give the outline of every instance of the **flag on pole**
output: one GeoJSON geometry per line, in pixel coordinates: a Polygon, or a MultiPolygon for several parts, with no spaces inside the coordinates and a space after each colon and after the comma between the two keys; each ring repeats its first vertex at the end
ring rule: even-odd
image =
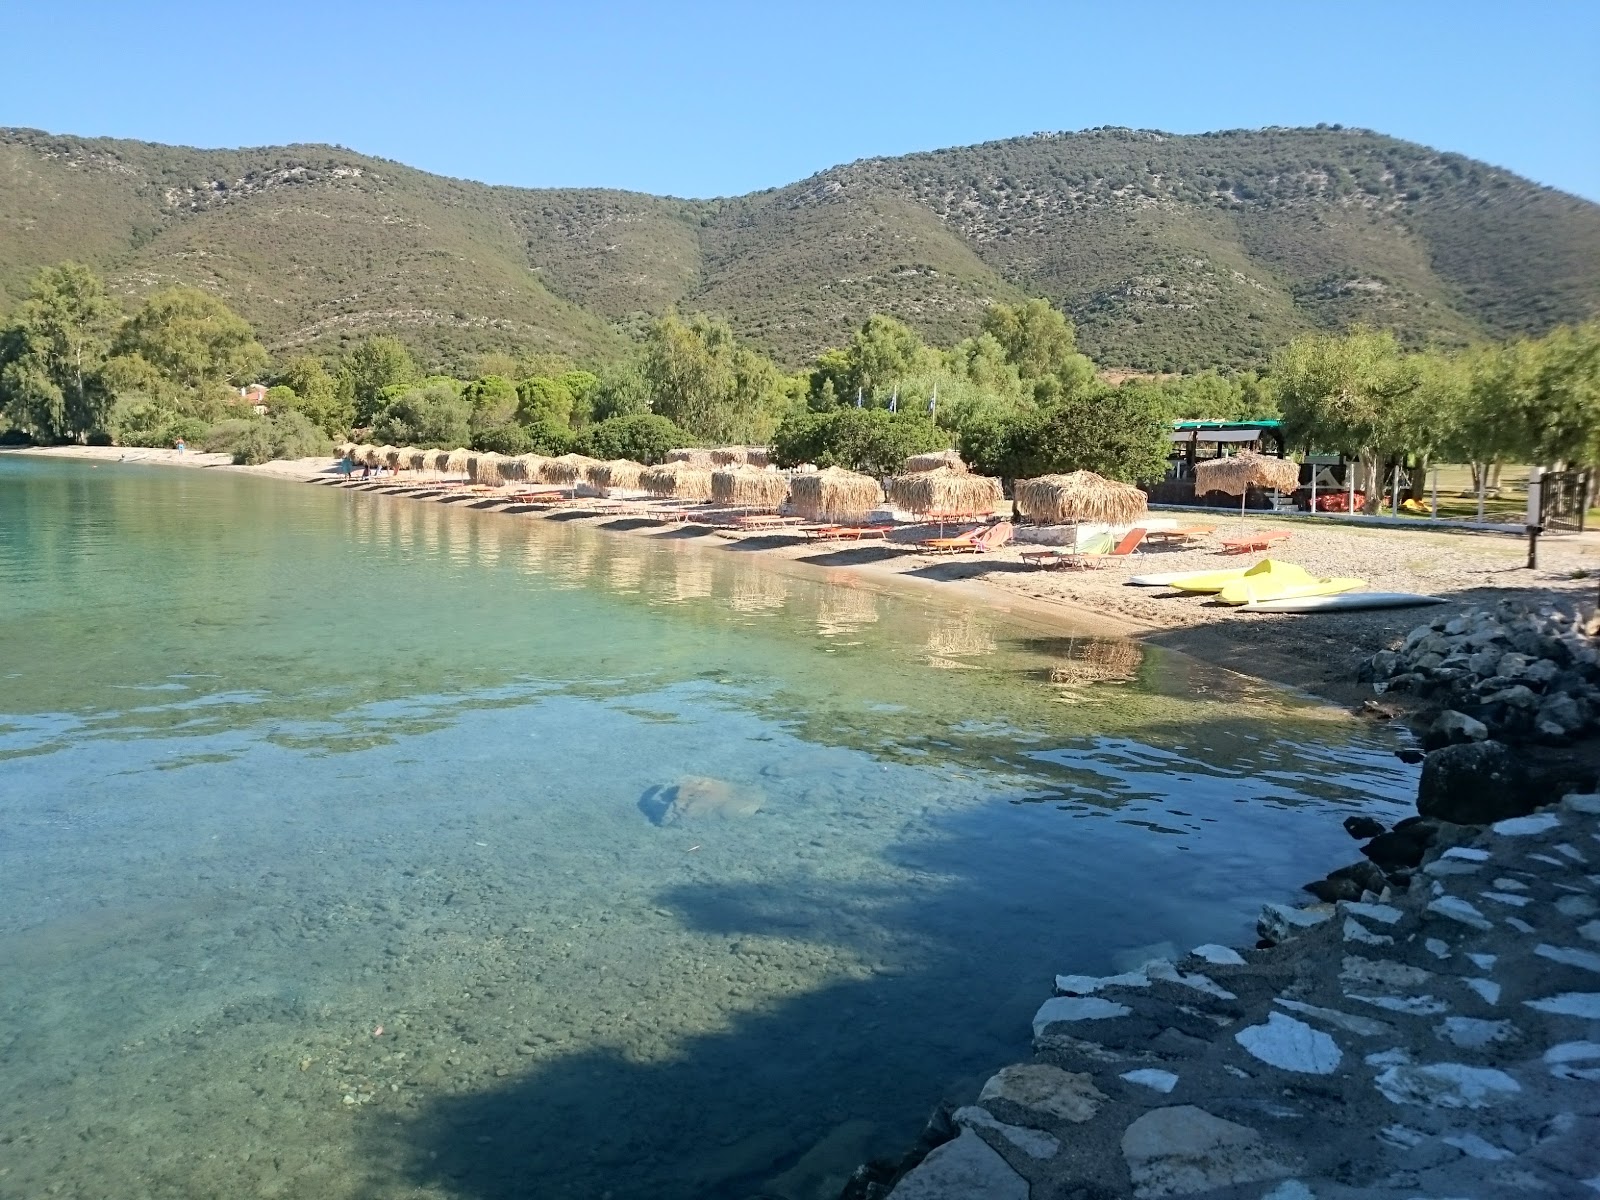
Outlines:
{"type": "Polygon", "coordinates": [[[937,385],[935,385],[928,403],[928,411],[931,416],[936,416],[937,394],[937,385]]]}
{"type": "Polygon", "coordinates": [[[888,411],[892,412],[897,412],[898,404],[898,390],[896,386],[891,396],[888,406],[888,411]]]}
{"type": "Polygon", "coordinates": [[[856,399],[856,407],[859,409],[863,407],[862,389],[858,387],[858,391],[856,399]]]}

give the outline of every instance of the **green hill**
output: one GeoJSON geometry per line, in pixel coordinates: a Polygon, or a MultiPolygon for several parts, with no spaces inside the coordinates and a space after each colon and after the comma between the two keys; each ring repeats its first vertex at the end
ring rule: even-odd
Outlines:
{"type": "Polygon", "coordinates": [[[325,145],[218,151],[0,129],[0,306],[14,301],[37,266],[71,257],[92,263],[130,296],[172,282],[194,283],[220,293],[255,324],[269,348],[329,348],[378,330],[394,331],[441,365],[459,364],[479,349],[558,350],[585,359],[615,352],[628,332],[669,305],[718,312],[788,365],[799,365],[876,310],[901,316],[940,342],[970,333],[988,301],[1043,294],[1074,316],[1084,348],[1104,365],[1161,370],[1250,363],[1299,330],[1364,322],[1394,327],[1413,343],[1535,333],[1600,312],[1600,206],[1463,157],[1363,131],[1317,127],[1182,136],[1119,129],[1053,134],[839,166],[787,187],[724,200],[688,201],[606,190],[500,188],[444,178],[325,145]]]}

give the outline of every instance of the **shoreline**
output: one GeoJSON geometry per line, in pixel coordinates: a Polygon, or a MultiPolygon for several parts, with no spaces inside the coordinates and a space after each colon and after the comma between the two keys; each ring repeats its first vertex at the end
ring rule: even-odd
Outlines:
{"type": "MultiPolygon", "coordinates": [[[[1158,589],[1135,589],[1121,583],[1132,571],[1120,562],[1091,570],[1041,570],[1024,566],[1015,546],[987,555],[933,556],[882,543],[815,543],[778,530],[723,538],[707,527],[691,543],[708,550],[733,548],[776,570],[793,563],[853,577],[864,585],[960,598],[1027,621],[1078,633],[1120,636],[1185,654],[1222,670],[1308,694],[1353,709],[1371,697],[1354,683],[1355,664],[1403,636],[1420,621],[1509,598],[1592,607],[1600,568],[1600,535],[1547,537],[1541,545],[1541,570],[1525,570],[1523,540],[1496,533],[1372,526],[1304,525],[1252,514],[1249,527],[1288,528],[1293,537],[1275,552],[1321,574],[1367,576],[1378,589],[1442,594],[1448,602],[1424,610],[1398,609],[1297,615],[1249,613],[1158,589]]],[[[440,497],[410,494],[415,484],[389,477],[345,484],[328,458],[276,461],[256,466],[235,466],[228,456],[154,448],[65,446],[5,448],[0,453],[29,457],[205,469],[332,486],[400,499],[436,500],[440,497]]],[[[665,525],[655,522],[625,529],[615,527],[628,514],[579,514],[498,504],[485,496],[474,511],[544,519],[556,517],[613,534],[655,534],[665,525]]],[[[1215,569],[1239,561],[1203,547],[1177,550],[1153,549],[1139,556],[1142,571],[1215,569]]],[[[1221,531],[1231,518],[1220,511],[1205,517],[1221,531]]]]}

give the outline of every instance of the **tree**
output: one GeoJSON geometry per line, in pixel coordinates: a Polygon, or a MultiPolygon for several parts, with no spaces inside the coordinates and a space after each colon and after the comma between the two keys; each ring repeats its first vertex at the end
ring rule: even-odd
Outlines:
{"type": "Polygon", "coordinates": [[[469,423],[470,404],[447,385],[431,384],[410,389],[387,403],[377,416],[373,428],[373,437],[391,445],[450,448],[466,444],[472,436],[469,423]]]}
{"type": "Polygon", "coordinates": [[[671,310],[649,328],[641,371],[651,393],[653,411],[670,419],[694,437],[713,442],[763,442],[769,436],[784,405],[783,381],[773,363],[737,342],[727,323],[698,313],[685,320],[671,310]]]}
{"type": "Polygon", "coordinates": [[[669,450],[684,446],[692,440],[670,420],[659,415],[647,413],[609,418],[588,426],[578,437],[575,447],[582,453],[601,460],[626,459],[648,464],[661,462],[669,450]]]}
{"type": "Polygon", "coordinates": [[[289,360],[275,378],[277,383],[292,389],[296,397],[294,406],[331,437],[343,437],[348,435],[354,423],[354,404],[341,395],[335,377],[329,372],[320,358],[312,355],[301,355],[289,360]]]}
{"type": "Polygon", "coordinates": [[[598,422],[619,417],[647,414],[650,410],[650,392],[649,385],[638,363],[633,361],[622,361],[610,365],[603,370],[592,397],[592,419],[598,422]]]}
{"type": "Polygon", "coordinates": [[[514,396],[517,401],[516,418],[526,425],[547,424],[569,428],[574,404],[574,397],[567,385],[559,379],[541,376],[533,376],[521,381],[514,389],[514,396]]]}
{"type": "Polygon", "coordinates": [[[218,298],[193,287],[172,287],[150,295],[121,327],[114,346],[116,355],[142,360],[173,385],[188,392],[197,393],[251,382],[267,365],[266,352],[257,341],[249,324],[218,298]]]}
{"type": "Polygon", "coordinates": [[[27,299],[19,306],[13,323],[0,334],[0,406],[13,422],[38,437],[60,439],[101,429],[110,413],[113,395],[103,376],[118,311],[98,277],[86,267],[70,263],[41,271],[32,282],[27,299]]]}
{"type": "Polygon", "coordinates": [[[772,438],[773,461],[786,467],[808,462],[821,467],[835,466],[881,476],[900,472],[907,457],[950,447],[950,435],[921,413],[891,413],[883,409],[844,407],[830,413],[796,412],[787,416],[772,438]]]}
{"type": "Polygon", "coordinates": [[[1077,351],[1073,324],[1045,299],[1031,299],[1016,307],[997,303],[985,310],[982,325],[983,332],[997,340],[1022,379],[1037,379],[1066,372],[1074,376],[1081,374],[1079,359],[1087,360],[1077,351]]]}
{"type": "Polygon", "coordinates": [[[348,389],[356,426],[368,426],[382,403],[380,392],[391,385],[414,383],[420,374],[409,351],[398,339],[390,336],[374,336],[365,340],[345,356],[342,373],[348,376],[348,389]]]}
{"type": "Polygon", "coordinates": [[[1160,403],[1146,394],[1102,386],[1096,390],[1081,390],[1014,426],[1004,452],[998,455],[1011,477],[1030,477],[1045,474],[1085,470],[1128,483],[1160,480],[1166,472],[1170,426],[1160,403]]]}
{"type": "Polygon", "coordinates": [[[555,380],[567,391],[571,398],[569,421],[576,427],[583,427],[594,419],[594,408],[601,379],[593,373],[583,370],[570,370],[560,374],[555,380]]]}

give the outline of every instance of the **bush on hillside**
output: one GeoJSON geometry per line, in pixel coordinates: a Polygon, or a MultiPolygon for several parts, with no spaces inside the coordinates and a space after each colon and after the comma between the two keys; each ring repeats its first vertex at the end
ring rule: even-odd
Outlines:
{"type": "Polygon", "coordinates": [[[470,447],[474,450],[512,456],[527,454],[534,450],[533,440],[526,428],[515,423],[508,423],[482,429],[472,436],[470,447]]]}
{"type": "Polygon", "coordinates": [[[835,466],[879,476],[899,473],[907,457],[950,447],[950,435],[920,413],[891,413],[886,410],[845,408],[829,412],[796,412],[787,417],[774,435],[772,447],[774,463],[786,467],[809,462],[821,467],[835,466]]]}
{"type": "Polygon", "coordinates": [[[666,417],[647,413],[606,419],[587,428],[577,439],[576,448],[581,453],[602,460],[627,459],[649,465],[661,462],[669,450],[691,444],[691,439],[673,422],[666,417]]]}

